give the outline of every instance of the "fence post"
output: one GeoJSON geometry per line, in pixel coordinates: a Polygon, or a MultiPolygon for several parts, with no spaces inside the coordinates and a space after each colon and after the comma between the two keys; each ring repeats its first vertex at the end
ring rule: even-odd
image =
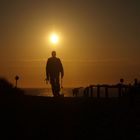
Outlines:
{"type": "Polygon", "coordinates": [[[105,88],[105,97],[108,98],[108,85],[106,85],[105,88]]]}
{"type": "Polygon", "coordinates": [[[93,85],[90,85],[90,96],[93,97],[93,85]]]}
{"type": "Polygon", "coordinates": [[[122,97],[121,96],[122,89],[121,85],[118,85],[118,98],[122,97]]]}
{"type": "Polygon", "coordinates": [[[97,85],[97,98],[100,98],[100,85],[97,85]]]}

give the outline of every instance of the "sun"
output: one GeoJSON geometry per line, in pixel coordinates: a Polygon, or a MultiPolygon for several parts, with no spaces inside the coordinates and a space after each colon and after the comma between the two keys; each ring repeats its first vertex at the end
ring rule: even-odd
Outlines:
{"type": "Polygon", "coordinates": [[[57,34],[53,33],[50,37],[50,40],[52,44],[57,44],[59,40],[59,38],[57,34]]]}

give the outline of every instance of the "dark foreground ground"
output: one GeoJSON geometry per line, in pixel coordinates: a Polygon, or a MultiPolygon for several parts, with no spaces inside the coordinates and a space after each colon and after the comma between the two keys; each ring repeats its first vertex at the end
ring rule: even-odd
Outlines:
{"type": "Polygon", "coordinates": [[[99,139],[108,140],[131,139],[139,139],[140,121],[139,115],[140,117],[139,101],[137,97],[134,105],[130,104],[129,99],[127,98],[123,98],[119,99],[115,98],[106,99],[84,98],[56,98],[25,96],[15,97],[11,97],[4,97],[0,98],[0,128],[1,126],[0,135],[1,139],[19,139],[17,140],[26,139],[50,139],[48,140],[55,139],[59,140],[66,139],[64,140],[81,139],[99,139]]]}

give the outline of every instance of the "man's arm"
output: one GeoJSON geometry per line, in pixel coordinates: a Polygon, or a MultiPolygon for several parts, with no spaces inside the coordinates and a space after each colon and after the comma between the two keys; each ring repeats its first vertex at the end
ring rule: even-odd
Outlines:
{"type": "Polygon", "coordinates": [[[63,66],[60,59],[59,58],[60,64],[60,68],[61,78],[65,77],[64,76],[64,71],[63,66]]]}
{"type": "Polygon", "coordinates": [[[49,80],[49,61],[48,59],[46,66],[46,80],[50,81],[49,80]]]}

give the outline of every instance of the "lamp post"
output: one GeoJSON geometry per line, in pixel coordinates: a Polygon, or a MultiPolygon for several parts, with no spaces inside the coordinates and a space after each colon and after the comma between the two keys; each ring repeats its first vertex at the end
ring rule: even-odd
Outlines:
{"type": "Polygon", "coordinates": [[[19,76],[16,75],[15,78],[16,83],[15,84],[16,89],[17,87],[17,81],[19,80],[19,76]]]}

